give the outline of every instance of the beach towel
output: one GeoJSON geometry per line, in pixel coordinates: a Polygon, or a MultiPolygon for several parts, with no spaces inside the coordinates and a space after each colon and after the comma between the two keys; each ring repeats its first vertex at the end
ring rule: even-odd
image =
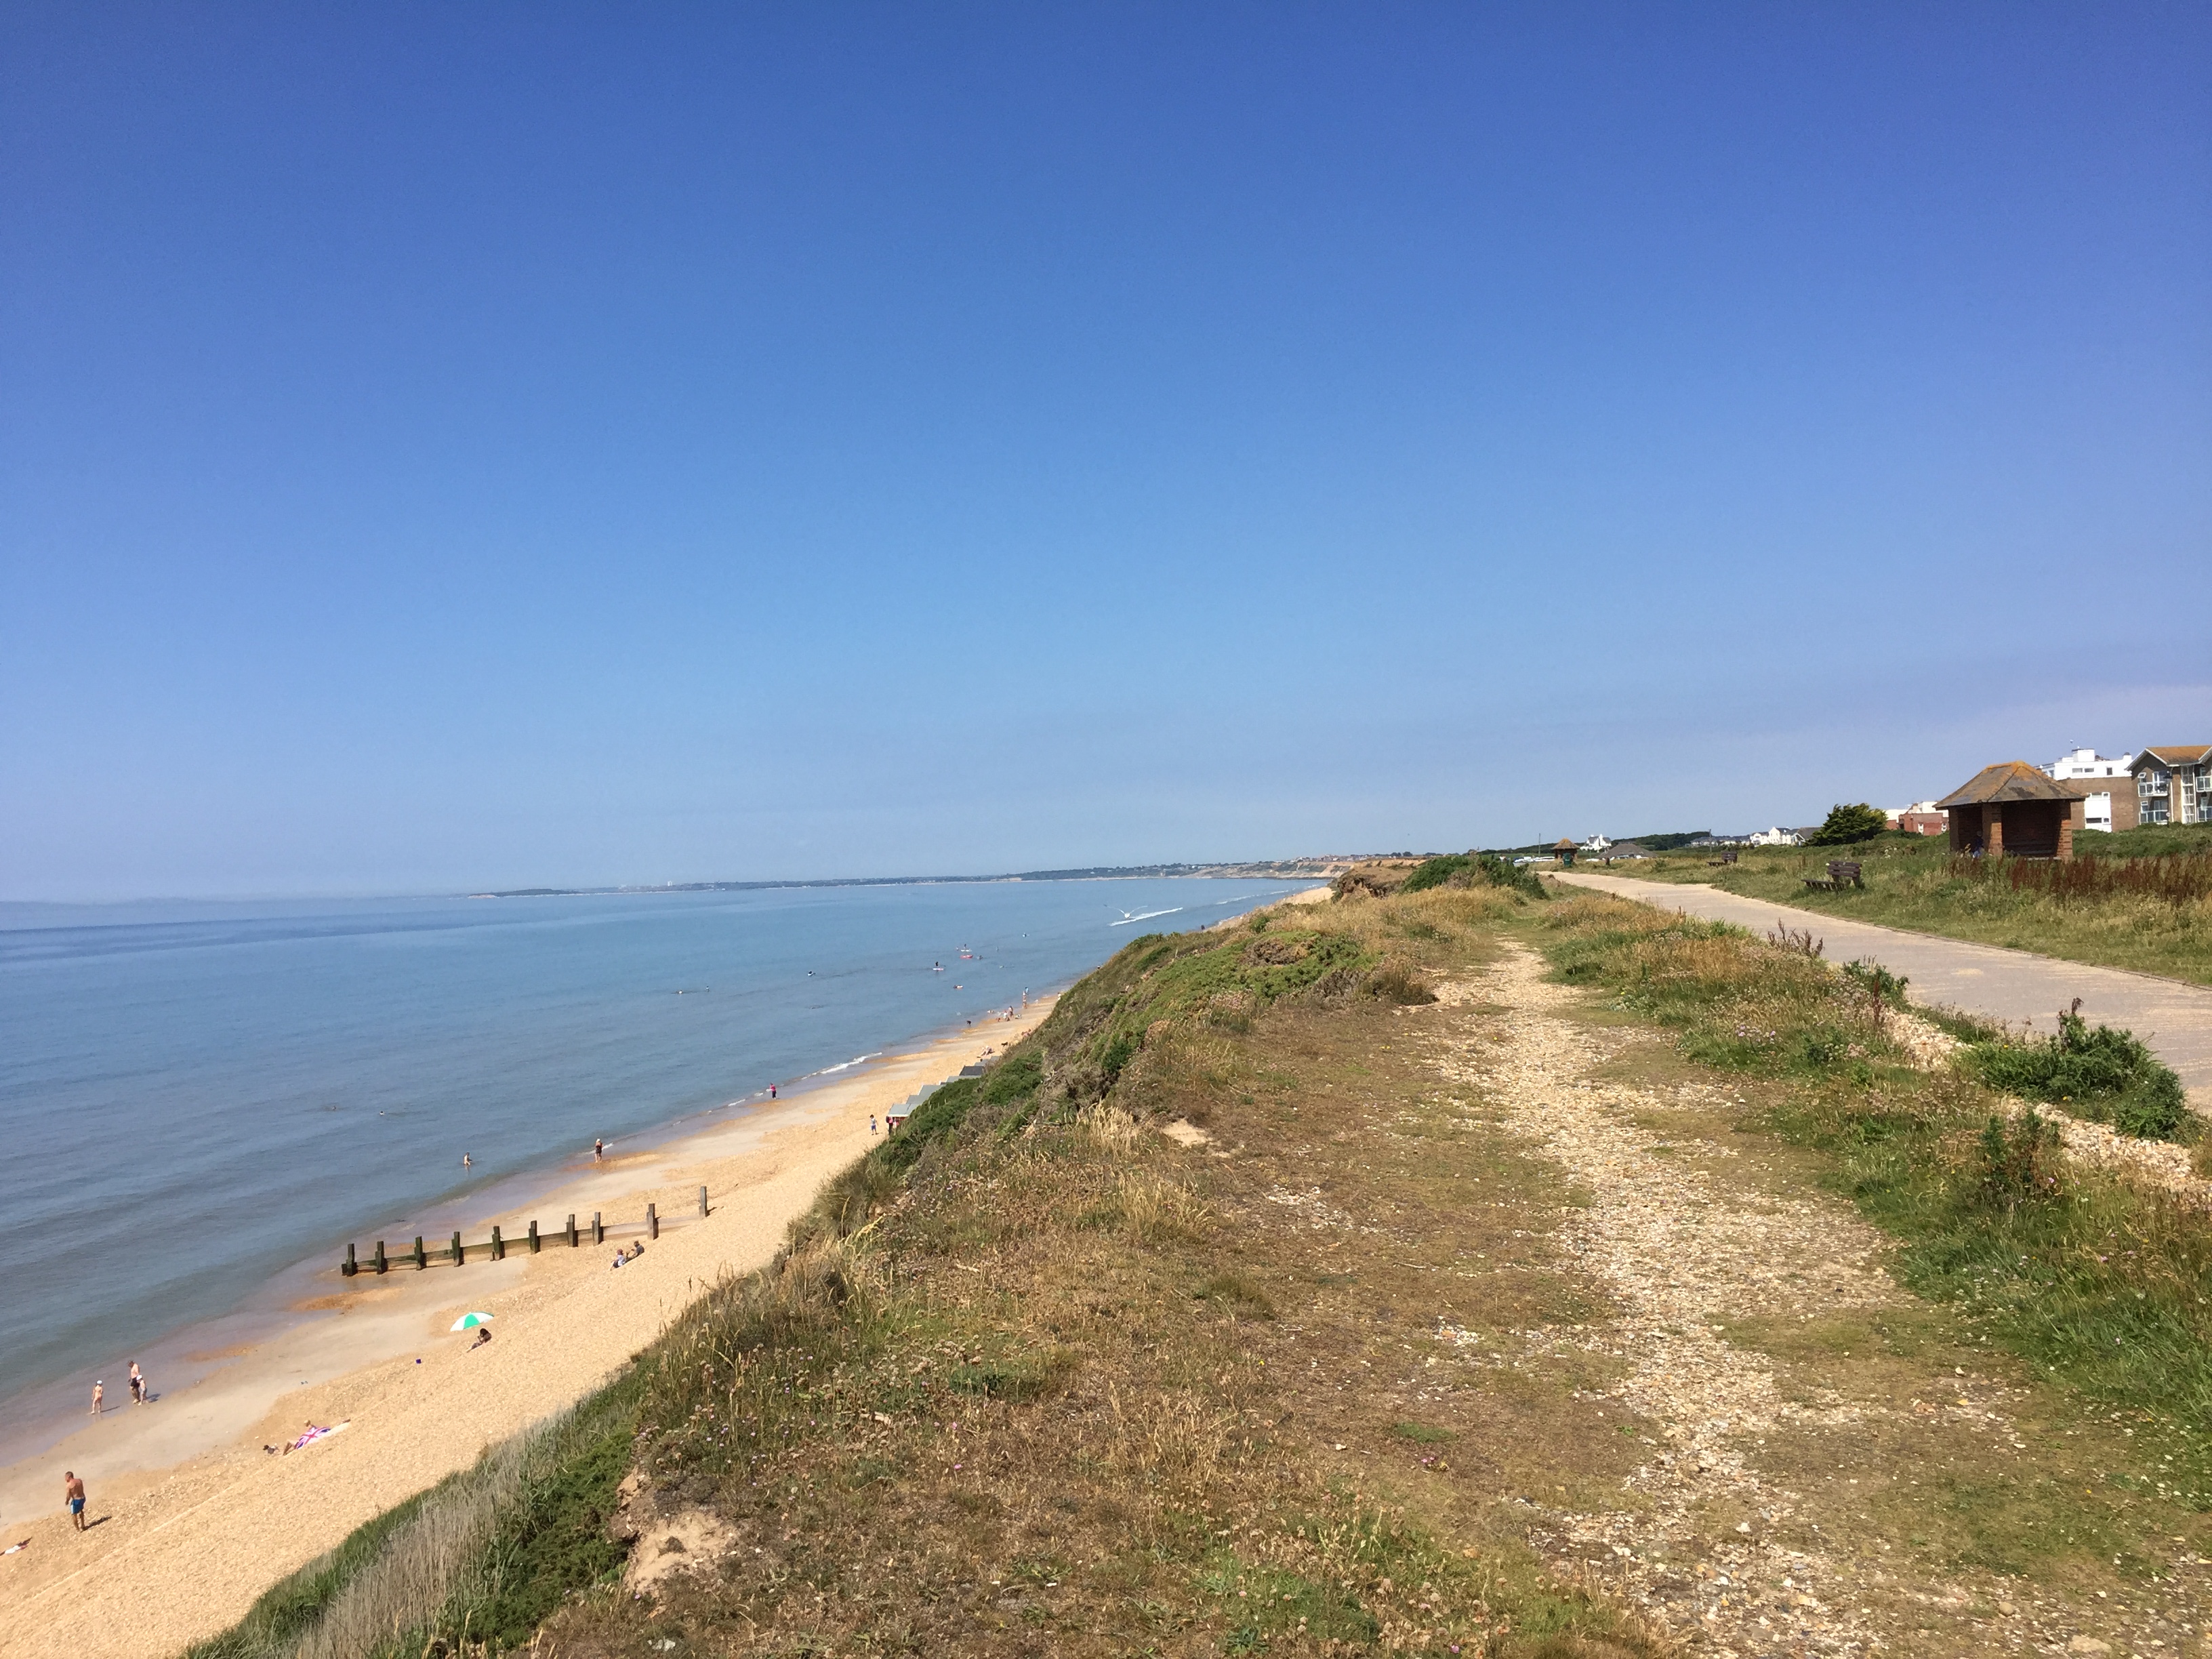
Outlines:
{"type": "Polygon", "coordinates": [[[328,1437],[349,1427],[349,1419],[336,1425],[326,1427],[317,1427],[304,1434],[292,1443],[291,1449],[299,1449],[328,1437]]]}

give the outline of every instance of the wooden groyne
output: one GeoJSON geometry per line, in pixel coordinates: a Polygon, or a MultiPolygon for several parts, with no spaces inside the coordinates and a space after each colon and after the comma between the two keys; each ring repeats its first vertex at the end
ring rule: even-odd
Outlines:
{"type": "MultiPolygon", "coordinates": [[[[538,1255],[549,1242],[576,1249],[585,1242],[602,1245],[611,1232],[637,1232],[657,1241],[664,1220],[653,1202],[647,1205],[642,1223],[607,1224],[601,1212],[592,1212],[588,1226],[580,1227],[575,1213],[568,1214],[564,1227],[550,1234],[542,1233],[538,1220],[530,1220],[523,1239],[505,1239],[498,1224],[491,1226],[488,1239],[465,1244],[461,1231],[454,1231],[447,1243],[427,1248],[423,1235],[414,1236],[411,1246],[395,1255],[387,1253],[386,1240],[375,1240],[371,1255],[363,1260],[358,1254],[356,1242],[349,1242],[339,1271],[348,1279],[366,1273],[383,1274],[402,1265],[421,1271],[434,1264],[463,1266],[471,1260],[500,1261],[514,1249],[538,1255]]],[[[698,1188],[697,1216],[704,1219],[710,1212],[708,1188],[698,1188]]]]}

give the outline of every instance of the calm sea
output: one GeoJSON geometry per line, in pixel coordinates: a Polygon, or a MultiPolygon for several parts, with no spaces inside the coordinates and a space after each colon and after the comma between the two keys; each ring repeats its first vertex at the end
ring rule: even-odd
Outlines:
{"type": "Polygon", "coordinates": [[[0,1429],[37,1389],[236,1308],[280,1271],[502,1181],[572,1159],[597,1136],[617,1142],[933,1032],[1070,982],[1139,933],[1203,925],[1295,890],[1293,884],[1186,879],[796,889],[737,893],[82,907],[0,905],[0,1429]]]}

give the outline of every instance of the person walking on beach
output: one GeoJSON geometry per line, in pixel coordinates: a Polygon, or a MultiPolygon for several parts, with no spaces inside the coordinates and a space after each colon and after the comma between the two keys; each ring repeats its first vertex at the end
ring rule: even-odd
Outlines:
{"type": "Polygon", "coordinates": [[[137,1362],[131,1362],[128,1386],[134,1404],[143,1404],[144,1401],[144,1381],[137,1362]]]}
{"type": "Polygon", "coordinates": [[[769,1093],[772,1101],[777,1098],[777,1085],[772,1082],[769,1093]]]}
{"type": "Polygon", "coordinates": [[[104,1382],[96,1379],[92,1394],[90,1411],[89,1414],[96,1416],[102,1413],[104,1398],[104,1382]]]}
{"type": "Polygon", "coordinates": [[[872,1137],[878,1133],[876,1117],[872,1114],[870,1121],[870,1127],[872,1137]]]}
{"type": "Polygon", "coordinates": [[[65,1504],[72,1516],[75,1528],[81,1532],[86,1528],[83,1516],[86,1501],[86,1493],[83,1481],[72,1471],[64,1471],[64,1492],[65,1504]]]}

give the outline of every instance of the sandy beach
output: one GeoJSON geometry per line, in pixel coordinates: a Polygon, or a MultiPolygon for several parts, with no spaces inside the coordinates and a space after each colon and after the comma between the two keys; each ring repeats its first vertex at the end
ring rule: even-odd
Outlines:
{"type": "Polygon", "coordinates": [[[225,1628],[275,1581],[333,1546],[362,1522],[473,1461],[483,1449],[581,1397],[651,1340],[709,1282],[763,1265],[825,1180],[870,1146],[870,1117],[1026,1033],[1050,1011],[1048,1000],[899,1054],[743,1120],[592,1167],[519,1212],[484,1214],[468,1238],[495,1222],[514,1240],[534,1217],[549,1237],[541,1255],[343,1279],[332,1267],[313,1305],[336,1312],[243,1350],[200,1382],[138,1408],[112,1386],[110,1413],[42,1455],[0,1471],[0,1513],[39,1517],[10,1523],[0,1547],[27,1540],[27,1548],[0,1559],[0,1654],[95,1659],[155,1659],[225,1628]],[[572,1211],[586,1224],[595,1209],[625,1229],[604,1246],[569,1249],[556,1232],[572,1211]],[[665,1218],[660,1238],[623,1270],[610,1269],[617,1242],[634,1239],[647,1201],[665,1218]],[[88,1531],[76,1533],[60,1505],[64,1468],[87,1480],[88,1531]],[[492,1314],[495,1340],[479,1349],[447,1328],[469,1310],[492,1314]],[[294,1438],[309,1421],[347,1431],[285,1456],[262,1450],[294,1438]],[[696,1193],[704,1185],[713,1212],[700,1219],[696,1193]]]}

